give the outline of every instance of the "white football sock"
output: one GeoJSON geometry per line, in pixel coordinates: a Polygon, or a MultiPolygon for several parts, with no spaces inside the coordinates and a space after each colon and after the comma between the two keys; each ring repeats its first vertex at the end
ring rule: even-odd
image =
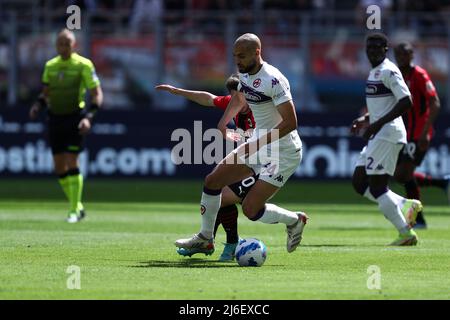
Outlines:
{"type": "Polygon", "coordinates": [[[390,197],[394,200],[396,204],[400,206],[401,209],[405,203],[407,199],[395,193],[390,190],[388,190],[388,193],[390,197]]]}
{"type": "MultiPolygon", "coordinates": [[[[402,197],[399,195],[395,193],[390,190],[388,190],[388,192],[390,196],[395,202],[397,204],[402,208],[405,202],[406,202],[406,198],[402,197]]],[[[364,198],[365,197],[371,201],[376,202],[378,201],[373,197],[373,196],[370,191],[370,188],[368,187],[365,192],[364,194],[364,198]]]]}
{"type": "Polygon", "coordinates": [[[203,192],[201,200],[201,210],[205,207],[204,212],[202,215],[202,221],[200,233],[209,240],[213,237],[213,233],[214,227],[218,212],[220,208],[221,200],[221,193],[218,195],[210,195],[203,192]]]}
{"type": "Polygon", "coordinates": [[[258,220],[258,221],[269,224],[273,224],[281,222],[287,225],[291,225],[298,221],[298,215],[294,212],[284,209],[273,204],[265,204],[265,210],[262,216],[258,220]]]}
{"type": "Polygon", "coordinates": [[[378,205],[380,209],[383,213],[386,218],[393,224],[400,233],[404,233],[408,231],[409,227],[400,209],[400,206],[397,204],[398,198],[392,195],[395,193],[391,193],[387,192],[377,198],[378,205]]]}

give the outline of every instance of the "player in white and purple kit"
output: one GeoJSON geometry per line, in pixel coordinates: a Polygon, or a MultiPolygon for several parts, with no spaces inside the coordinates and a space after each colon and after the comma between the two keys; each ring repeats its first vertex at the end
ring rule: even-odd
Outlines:
{"type": "Polygon", "coordinates": [[[366,40],[366,54],[373,68],[370,72],[366,87],[366,100],[368,111],[366,115],[353,121],[352,129],[354,133],[369,120],[369,124],[362,137],[368,139],[368,143],[361,152],[353,175],[353,188],[360,194],[378,203],[379,208],[387,219],[394,225],[399,233],[399,237],[390,245],[416,245],[418,240],[417,234],[411,227],[415,222],[418,213],[423,205],[417,200],[406,199],[389,190],[388,181],[395,171],[399,153],[406,143],[406,130],[401,117],[412,105],[410,92],[397,66],[386,57],[388,46],[387,36],[380,33],[375,33],[368,36],[366,40]],[[402,210],[406,211],[406,219],[404,216],[402,210]]]}
{"type": "Polygon", "coordinates": [[[293,252],[300,243],[304,227],[308,218],[304,212],[292,212],[267,202],[285,183],[295,171],[301,161],[302,155],[302,145],[297,130],[297,118],[288,82],[278,69],[263,61],[261,55],[261,42],[256,35],[247,33],[241,36],[235,41],[233,53],[236,64],[240,72],[239,76],[240,82],[238,89],[219,123],[219,127],[225,135],[226,124],[238,113],[241,106],[247,102],[253,113],[256,124],[256,128],[251,138],[224,158],[206,178],[201,201],[202,224],[200,232],[191,238],[176,240],[175,245],[181,248],[206,248],[214,246],[213,235],[213,228],[220,205],[222,188],[256,173],[260,174],[259,178],[243,200],[242,207],[244,213],[251,221],[258,221],[269,224],[282,223],[286,224],[287,230],[287,252],[293,252]],[[232,103],[234,98],[238,103],[232,103]]]}

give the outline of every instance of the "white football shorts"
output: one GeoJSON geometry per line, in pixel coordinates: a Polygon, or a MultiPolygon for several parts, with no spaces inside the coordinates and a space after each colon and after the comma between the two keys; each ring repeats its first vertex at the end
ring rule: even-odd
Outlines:
{"type": "MultiPolygon", "coordinates": [[[[288,148],[280,148],[279,153],[275,154],[266,154],[266,148],[264,147],[253,156],[244,160],[245,164],[253,170],[255,174],[259,174],[259,179],[275,186],[281,188],[295,171],[300,164],[302,159],[302,146],[293,146],[288,148]]],[[[236,152],[237,148],[232,152],[236,152]]]]}
{"type": "Polygon", "coordinates": [[[364,165],[367,175],[382,175],[386,174],[393,176],[395,171],[399,154],[404,145],[401,143],[395,143],[380,139],[369,140],[368,144],[362,149],[356,163],[356,167],[364,165]]]}

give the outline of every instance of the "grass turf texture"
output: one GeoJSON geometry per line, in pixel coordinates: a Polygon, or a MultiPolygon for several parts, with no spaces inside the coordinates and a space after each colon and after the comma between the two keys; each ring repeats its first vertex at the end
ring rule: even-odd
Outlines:
{"type": "Polygon", "coordinates": [[[73,226],[64,222],[67,205],[61,200],[62,194],[54,180],[36,180],[28,181],[4,180],[0,185],[0,299],[305,299],[450,299],[450,209],[441,190],[423,189],[429,230],[419,231],[420,243],[418,247],[396,248],[385,246],[396,237],[396,231],[372,203],[353,195],[348,182],[330,183],[290,182],[273,201],[292,210],[305,210],[311,217],[301,245],[294,253],[288,254],[285,248],[285,226],[254,223],[239,214],[240,237],[257,237],[268,246],[268,258],[262,268],[243,268],[234,263],[217,262],[225,238],[223,230],[219,229],[214,256],[195,255],[192,259],[176,255],[173,240],[189,236],[198,231],[200,220],[198,204],[202,181],[185,182],[103,181],[87,181],[85,195],[89,219],[73,226]],[[68,290],[66,284],[71,274],[65,272],[71,264],[81,267],[81,290],[68,290]],[[373,264],[381,269],[381,290],[367,289],[368,269],[373,264]]]}

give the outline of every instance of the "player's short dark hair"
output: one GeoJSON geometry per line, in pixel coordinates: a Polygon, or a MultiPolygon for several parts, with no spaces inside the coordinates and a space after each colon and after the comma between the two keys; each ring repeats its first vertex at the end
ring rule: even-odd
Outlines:
{"type": "Polygon", "coordinates": [[[238,86],[239,82],[239,79],[237,74],[233,74],[226,80],[225,85],[228,91],[230,92],[233,90],[237,91],[238,86]]]}
{"type": "Polygon", "coordinates": [[[372,40],[381,40],[386,47],[388,46],[388,38],[384,33],[380,32],[375,32],[371,33],[366,36],[366,41],[365,41],[367,44],[367,41],[372,40]]]}
{"type": "Polygon", "coordinates": [[[404,41],[399,43],[398,43],[395,48],[397,49],[401,49],[406,51],[409,52],[413,52],[413,47],[411,43],[406,41],[404,41]]]}

